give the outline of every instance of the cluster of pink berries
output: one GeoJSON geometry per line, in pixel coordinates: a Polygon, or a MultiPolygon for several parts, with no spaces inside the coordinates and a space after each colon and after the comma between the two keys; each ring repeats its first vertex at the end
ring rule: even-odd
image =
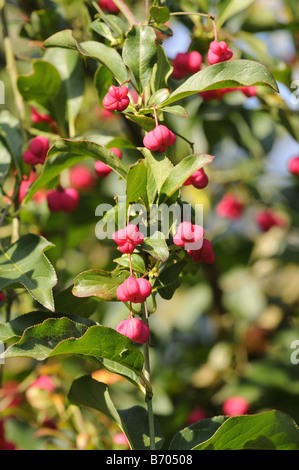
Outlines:
{"type": "Polygon", "coordinates": [[[46,159],[49,148],[49,141],[46,137],[42,136],[34,137],[30,143],[29,147],[23,154],[23,158],[25,162],[30,165],[35,166],[39,164],[44,164],[46,159]]]}
{"type": "Polygon", "coordinates": [[[202,262],[206,264],[213,264],[215,260],[215,256],[213,250],[211,242],[207,239],[204,238],[205,230],[200,226],[187,221],[183,221],[179,226],[176,233],[173,238],[174,244],[180,247],[184,247],[186,250],[188,255],[196,262],[202,262]]]}

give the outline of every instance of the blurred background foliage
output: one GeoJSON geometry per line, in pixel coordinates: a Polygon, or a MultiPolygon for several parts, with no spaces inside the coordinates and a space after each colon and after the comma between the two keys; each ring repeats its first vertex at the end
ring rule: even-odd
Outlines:
{"type": "MultiPolygon", "coordinates": [[[[235,57],[256,60],[266,65],[279,83],[280,95],[258,87],[257,95],[249,98],[238,91],[225,94],[221,99],[205,100],[196,95],[183,100],[189,118],[167,115],[167,124],[195,144],[196,152],[215,155],[215,161],[206,169],[210,182],[206,189],[198,190],[190,186],[182,188],[182,198],[193,204],[203,204],[205,229],[216,254],[215,265],[193,265],[193,271],[180,278],[180,286],[170,299],[159,299],[156,312],[151,316],[152,341],[152,371],[155,394],[154,409],[167,439],[188,423],[190,413],[195,410],[208,417],[222,413],[222,404],[227,397],[238,395],[249,400],[251,413],[273,409],[286,412],[299,424],[298,396],[299,390],[299,365],[291,363],[291,342],[299,338],[299,250],[299,179],[288,172],[287,162],[299,153],[299,107],[295,81],[299,79],[299,10],[297,0],[219,1],[215,0],[173,1],[163,2],[173,11],[197,11],[214,14],[220,28],[219,38],[227,41],[235,57]],[[239,217],[233,220],[218,215],[216,208],[225,193],[233,193],[243,202],[243,209],[239,217]],[[285,217],[286,224],[262,232],[255,217],[259,209],[273,208],[285,217]]],[[[59,448],[104,449],[127,448],[117,438],[118,428],[101,414],[69,405],[65,397],[73,379],[88,372],[112,385],[115,402],[129,407],[139,401],[129,384],[91,362],[77,358],[49,359],[43,364],[27,359],[7,360],[4,370],[4,385],[1,391],[0,419],[5,429],[5,439],[18,448],[59,448]],[[40,386],[34,380],[45,375],[49,379],[40,386]]],[[[110,241],[100,241],[95,237],[96,208],[99,204],[114,201],[114,197],[126,192],[116,175],[112,174],[104,180],[97,180],[88,191],[81,190],[80,206],[69,215],[49,213],[46,201],[30,201],[21,211],[22,231],[40,233],[56,246],[46,253],[57,271],[59,282],[55,289],[56,309],[79,308],[81,316],[90,316],[102,324],[115,328],[125,313],[122,304],[89,300],[76,307],[69,288],[78,272],[94,268],[113,269],[117,251],[110,241]]],[[[9,1],[8,18],[20,75],[30,73],[33,59],[45,57],[42,41],[61,29],[72,29],[76,38],[86,40],[96,35],[98,40],[107,41],[89,28],[96,12],[91,3],[80,0],[9,1]]],[[[134,148],[140,141],[140,129],[118,115],[104,113],[94,81],[96,64],[87,58],[78,65],[83,87],[76,124],[77,135],[96,136],[104,144],[121,137],[125,164],[136,162],[137,153],[134,148]]],[[[213,32],[209,23],[196,17],[177,17],[169,23],[174,35],[163,42],[168,58],[173,59],[177,52],[184,52],[189,48],[197,50],[205,57],[213,32]]],[[[6,103],[0,106],[1,117],[8,110],[16,116],[2,47],[0,53],[0,79],[5,83],[6,103]]],[[[19,288],[12,312],[12,318],[36,308],[30,296],[19,288]]],[[[176,163],[189,152],[186,142],[179,139],[175,149],[170,151],[170,156],[176,163]]],[[[26,108],[30,130],[49,132],[49,125],[31,123],[29,103],[26,108]]],[[[144,17],[144,1],[129,0],[136,17],[144,17]]],[[[9,236],[10,227],[2,227],[1,237],[9,236]]],[[[70,185],[70,171],[62,177],[70,185]]],[[[1,321],[5,321],[5,310],[0,308],[1,321]]],[[[178,85],[170,78],[170,88],[178,85]]],[[[47,51],[49,60],[59,67],[47,51]]],[[[24,165],[24,175],[30,170],[24,165]]]]}

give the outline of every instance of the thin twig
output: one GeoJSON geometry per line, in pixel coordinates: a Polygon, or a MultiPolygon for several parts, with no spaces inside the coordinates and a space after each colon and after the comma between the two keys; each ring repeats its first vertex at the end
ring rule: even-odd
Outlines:
{"type": "Polygon", "coordinates": [[[209,19],[213,22],[214,36],[215,41],[217,41],[218,40],[217,29],[216,21],[214,16],[210,14],[199,13],[195,12],[171,12],[170,15],[173,16],[198,16],[205,17],[209,19]]]}

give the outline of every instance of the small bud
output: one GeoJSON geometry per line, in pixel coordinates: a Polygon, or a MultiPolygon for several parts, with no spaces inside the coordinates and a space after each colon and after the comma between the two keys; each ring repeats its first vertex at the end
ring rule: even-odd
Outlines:
{"type": "Polygon", "coordinates": [[[123,335],[128,337],[139,344],[143,344],[147,342],[149,338],[150,334],[149,328],[146,323],[141,320],[137,318],[133,317],[123,321],[119,323],[116,329],[119,333],[123,335]]]}

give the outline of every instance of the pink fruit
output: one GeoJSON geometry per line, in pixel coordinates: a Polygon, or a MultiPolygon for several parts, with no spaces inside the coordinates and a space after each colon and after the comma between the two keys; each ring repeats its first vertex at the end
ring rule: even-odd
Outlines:
{"type": "Polygon", "coordinates": [[[187,61],[187,65],[189,73],[192,74],[196,73],[197,72],[201,70],[202,57],[200,53],[196,51],[192,51],[188,53],[187,61]]]}
{"type": "Polygon", "coordinates": [[[105,96],[102,103],[105,109],[111,111],[116,111],[120,112],[125,110],[128,106],[130,102],[128,95],[128,88],[125,86],[117,87],[113,85],[111,85],[109,89],[107,94],[105,96]]]}
{"type": "Polygon", "coordinates": [[[34,387],[36,388],[45,390],[51,393],[53,393],[55,389],[55,385],[51,377],[50,377],[46,375],[42,375],[32,382],[29,387],[31,388],[34,387]]]}
{"type": "Polygon", "coordinates": [[[213,264],[215,260],[215,255],[213,251],[212,245],[210,241],[206,239],[203,239],[202,246],[200,249],[196,250],[187,250],[188,255],[197,263],[202,262],[206,264],[213,264]]]}
{"type": "Polygon", "coordinates": [[[256,96],[257,93],[256,88],[255,86],[248,86],[246,87],[242,87],[241,86],[240,91],[244,93],[245,96],[250,97],[256,96]]]}
{"type": "Polygon", "coordinates": [[[203,227],[194,224],[190,223],[192,222],[184,221],[179,226],[176,233],[173,238],[174,244],[181,247],[185,247],[188,249],[193,249],[200,248],[202,244],[202,239],[204,235],[205,231],[204,231],[203,227]]]}
{"type": "Polygon", "coordinates": [[[53,119],[48,115],[37,112],[39,111],[34,107],[32,105],[31,110],[31,118],[32,122],[36,124],[43,123],[52,123],[53,121],[53,119]]]}
{"type": "Polygon", "coordinates": [[[117,297],[120,301],[124,302],[141,303],[145,301],[147,297],[152,293],[152,287],[149,281],[143,278],[135,278],[134,276],[130,276],[118,287],[117,292],[117,297]]]}
{"type": "Polygon", "coordinates": [[[112,235],[112,239],[117,243],[119,251],[123,253],[128,253],[126,254],[132,253],[137,245],[141,244],[144,238],[143,233],[139,232],[138,227],[134,224],[128,224],[125,228],[115,232],[112,235]]]}
{"type": "Polygon", "coordinates": [[[5,296],[1,291],[0,293],[0,302],[3,302],[5,300],[5,296]]]}
{"type": "Polygon", "coordinates": [[[256,214],[255,218],[257,223],[258,223],[259,227],[263,232],[267,232],[271,227],[276,226],[280,226],[282,227],[286,225],[286,220],[281,216],[275,213],[275,211],[268,209],[269,210],[260,211],[256,214]]]}
{"type": "Polygon", "coordinates": [[[299,155],[298,157],[294,157],[289,160],[288,165],[289,172],[294,175],[298,175],[299,177],[299,155]]]}
{"type": "Polygon", "coordinates": [[[233,53],[228,47],[227,43],[224,41],[216,42],[218,41],[212,41],[210,44],[208,54],[208,60],[211,65],[229,60],[232,57],[233,53]]]}
{"type": "Polygon", "coordinates": [[[98,0],[98,4],[102,10],[113,14],[117,14],[119,11],[119,9],[115,3],[111,0],[98,0]]]}
{"type": "Polygon", "coordinates": [[[197,422],[203,419],[206,419],[207,417],[207,413],[202,409],[198,407],[195,407],[189,414],[187,418],[187,424],[189,424],[189,425],[197,422]]]}
{"type": "Polygon", "coordinates": [[[47,153],[49,149],[49,142],[47,138],[43,136],[38,136],[33,139],[32,140],[30,144],[28,151],[27,149],[23,154],[23,158],[25,162],[26,163],[31,165],[34,166],[38,164],[42,164],[44,163],[47,156],[47,153]]]}
{"type": "MultiPolygon", "coordinates": [[[[31,184],[36,180],[37,176],[33,170],[32,170],[28,179],[27,176],[23,176],[23,180],[20,185],[19,196],[19,202],[21,203],[25,197],[31,184]]],[[[34,201],[38,203],[43,201],[45,198],[45,191],[42,189],[35,193],[33,197],[34,201]]]]}
{"type": "Polygon", "coordinates": [[[60,187],[55,190],[49,191],[47,195],[47,199],[49,210],[54,213],[62,211],[63,212],[69,213],[75,210],[79,203],[79,194],[77,190],[73,188],[69,188],[65,189],[60,187]]]}
{"type": "Polygon", "coordinates": [[[192,185],[196,188],[199,189],[204,189],[208,184],[209,180],[203,168],[201,168],[194,173],[186,180],[184,184],[185,186],[192,185]]]}
{"type": "MultiPolygon", "coordinates": [[[[112,171],[112,170],[109,166],[104,163],[100,161],[97,161],[95,164],[95,171],[98,177],[100,178],[104,178],[108,176],[112,171]]],[[[110,148],[112,149],[108,149],[112,152],[120,159],[122,158],[122,152],[117,148],[110,148]]]]}
{"type": "Polygon", "coordinates": [[[190,74],[194,74],[200,70],[202,61],[202,57],[200,53],[196,51],[193,51],[185,53],[178,53],[173,61],[173,68],[172,77],[176,79],[181,79],[190,74]]]}
{"type": "Polygon", "coordinates": [[[249,410],[250,406],[249,402],[244,398],[240,396],[233,396],[224,401],[224,402],[222,406],[223,413],[228,416],[235,416],[242,415],[246,414],[249,410]]]}
{"type": "Polygon", "coordinates": [[[162,153],[166,151],[167,147],[172,145],[176,142],[176,138],[172,131],[169,130],[166,126],[162,125],[157,125],[154,130],[147,133],[143,140],[143,143],[146,148],[152,151],[157,151],[162,153]]]}
{"type": "Polygon", "coordinates": [[[244,205],[235,195],[228,193],[223,196],[223,197],[216,207],[216,213],[221,217],[232,219],[232,220],[237,219],[240,217],[244,209],[244,205]]]}
{"type": "Polygon", "coordinates": [[[91,170],[87,167],[83,165],[78,165],[76,166],[71,168],[70,173],[70,182],[72,187],[76,189],[86,191],[90,189],[94,186],[95,182],[95,178],[91,170]]]}
{"type": "Polygon", "coordinates": [[[134,341],[140,344],[146,343],[148,341],[150,334],[149,328],[146,323],[136,317],[132,317],[119,323],[116,329],[118,332],[128,337],[134,341]]]}
{"type": "Polygon", "coordinates": [[[117,433],[113,438],[113,442],[118,445],[124,445],[128,446],[128,440],[125,434],[123,433],[117,433]]]}

